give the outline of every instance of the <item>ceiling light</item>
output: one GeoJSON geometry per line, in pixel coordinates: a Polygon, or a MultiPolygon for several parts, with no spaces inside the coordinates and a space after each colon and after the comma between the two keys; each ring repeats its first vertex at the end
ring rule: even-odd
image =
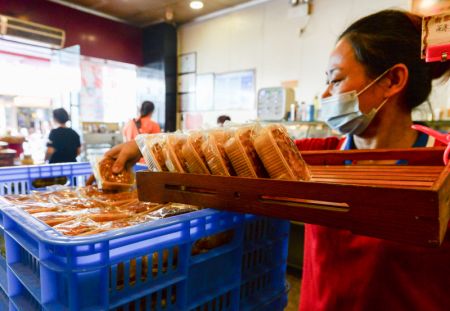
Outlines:
{"type": "Polygon", "coordinates": [[[171,22],[172,21],[174,17],[174,13],[172,9],[172,8],[167,7],[169,8],[166,8],[165,15],[165,20],[169,22],[171,22]]]}
{"type": "Polygon", "coordinates": [[[195,10],[197,10],[202,9],[204,5],[202,1],[191,1],[190,3],[190,7],[195,10]]]}

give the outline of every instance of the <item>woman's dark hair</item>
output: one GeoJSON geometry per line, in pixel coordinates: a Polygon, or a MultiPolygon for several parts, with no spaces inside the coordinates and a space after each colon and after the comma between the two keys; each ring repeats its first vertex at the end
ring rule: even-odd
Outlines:
{"type": "Polygon", "coordinates": [[[136,126],[138,129],[138,131],[141,127],[141,118],[144,117],[145,117],[154,112],[155,107],[153,102],[149,101],[144,101],[141,106],[140,111],[140,116],[136,121],[135,119],[136,126]]]}
{"type": "Polygon", "coordinates": [[[154,112],[155,108],[154,103],[150,101],[144,101],[141,106],[140,111],[140,117],[144,117],[149,115],[150,114],[154,112]]]}
{"type": "Polygon", "coordinates": [[[374,78],[396,64],[403,64],[409,69],[409,78],[405,93],[405,99],[407,107],[411,109],[421,104],[427,99],[432,87],[431,83],[433,79],[441,77],[447,72],[450,67],[449,62],[441,63],[427,63],[420,58],[421,44],[421,17],[410,13],[396,10],[384,10],[361,19],[355,22],[344,31],[339,37],[339,39],[345,38],[349,41],[353,48],[357,60],[365,66],[367,74],[374,78]]]}
{"type": "Polygon", "coordinates": [[[69,115],[67,112],[64,108],[61,108],[53,110],[53,117],[57,122],[61,124],[65,124],[65,123],[70,120],[69,115]]]}

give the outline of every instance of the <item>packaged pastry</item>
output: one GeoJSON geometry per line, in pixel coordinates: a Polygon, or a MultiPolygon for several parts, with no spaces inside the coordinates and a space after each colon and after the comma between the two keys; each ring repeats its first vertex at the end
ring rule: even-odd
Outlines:
{"type": "Polygon", "coordinates": [[[118,192],[101,190],[93,186],[89,186],[78,189],[65,189],[63,195],[60,189],[45,192],[43,197],[31,194],[26,197],[22,195],[8,195],[8,202],[14,203],[16,207],[24,210],[37,219],[45,223],[65,235],[72,236],[82,236],[96,234],[111,230],[127,227],[198,210],[197,207],[181,204],[159,204],[147,202],[140,202],[137,197],[137,190],[118,192]]]}
{"type": "Polygon", "coordinates": [[[130,214],[127,212],[121,211],[123,212],[114,212],[102,211],[98,213],[90,213],[86,215],[86,217],[96,222],[106,222],[118,220],[122,220],[130,217],[130,214]]]}
{"type": "Polygon", "coordinates": [[[255,148],[258,154],[269,174],[271,178],[277,179],[298,180],[310,180],[310,175],[309,170],[307,165],[302,158],[296,146],[289,136],[285,128],[281,125],[277,124],[273,124],[266,127],[259,131],[257,136],[254,141],[255,148]]]}
{"type": "Polygon", "coordinates": [[[255,150],[253,143],[253,139],[256,127],[255,125],[248,125],[235,130],[230,139],[225,143],[224,148],[228,157],[230,160],[235,171],[238,176],[255,178],[262,177],[267,177],[267,173],[264,168],[264,167],[255,150]]]}
{"type": "Polygon", "coordinates": [[[204,141],[204,135],[200,132],[194,132],[190,134],[182,148],[182,155],[186,162],[187,167],[189,172],[195,174],[210,174],[209,170],[206,164],[206,161],[202,152],[201,147],[204,141]]]}
{"type": "Polygon", "coordinates": [[[165,138],[166,134],[159,133],[161,134],[141,134],[136,137],[136,142],[141,152],[148,167],[150,171],[157,172],[168,171],[165,162],[165,158],[163,153],[163,149],[165,145],[165,138]]]}
{"type": "Polygon", "coordinates": [[[101,189],[98,189],[98,187],[92,186],[87,186],[76,190],[79,196],[86,199],[91,200],[94,202],[99,202],[110,205],[119,206],[137,200],[137,192],[135,189],[131,191],[114,192],[101,189]]]}
{"type": "Polygon", "coordinates": [[[6,195],[0,196],[0,200],[5,202],[6,203],[17,204],[21,204],[25,202],[34,201],[31,195],[20,194],[18,195],[6,195]]]}
{"type": "Polygon", "coordinates": [[[231,176],[235,175],[233,168],[229,159],[225,152],[224,145],[230,137],[230,131],[220,130],[216,129],[206,133],[206,138],[202,145],[202,150],[205,157],[206,162],[210,170],[213,175],[227,176],[231,176]]]}
{"type": "Polygon", "coordinates": [[[171,203],[167,204],[161,208],[153,212],[149,213],[149,216],[155,218],[153,219],[166,218],[199,210],[198,206],[189,205],[178,203],[171,203]]]}
{"type": "Polygon", "coordinates": [[[65,235],[72,236],[77,236],[90,232],[99,228],[99,224],[96,222],[88,218],[80,218],[82,219],[73,220],[61,223],[54,226],[53,228],[62,233],[65,235]]]}
{"type": "Polygon", "coordinates": [[[60,210],[60,207],[54,204],[48,203],[38,202],[34,202],[36,203],[29,203],[25,205],[19,206],[19,208],[21,208],[30,214],[34,214],[46,212],[55,212],[60,210]]]}
{"type": "Polygon", "coordinates": [[[111,170],[114,163],[115,159],[104,157],[100,158],[95,158],[92,164],[95,178],[96,178],[98,188],[101,189],[119,190],[123,190],[130,189],[134,184],[134,173],[131,168],[123,170],[119,173],[115,173],[111,170]]]}
{"type": "Polygon", "coordinates": [[[228,230],[223,232],[222,232],[209,236],[202,238],[194,242],[191,249],[191,254],[196,255],[201,253],[205,253],[215,248],[222,246],[231,242],[234,236],[234,230],[228,230]]]}
{"type": "Polygon", "coordinates": [[[33,214],[34,217],[45,223],[50,226],[54,226],[65,222],[71,221],[76,219],[76,215],[72,215],[62,212],[39,212],[41,213],[37,213],[33,214]]]}
{"type": "Polygon", "coordinates": [[[163,207],[163,204],[154,203],[148,202],[144,202],[136,200],[123,205],[117,208],[120,210],[125,210],[131,213],[132,214],[149,213],[163,207]]]}
{"type": "Polygon", "coordinates": [[[68,208],[61,206],[55,211],[44,211],[32,214],[34,215],[32,216],[44,222],[48,225],[52,227],[61,223],[74,220],[89,215],[94,215],[103,213],[103,209],[86,209],[72,210],[68,208]]]}
{"type": "Polygon", "coordinates": [[[168,134],[166,138],[166,143],[164,147],[163,146],[163,151],[165,159],[166,166],[170,172],[186,173],[188,170],[184,157],[182,153],[182,146],[186,143],[187,139],[187,135],[182,133],[174,133],[172,134],[168,134]]]}

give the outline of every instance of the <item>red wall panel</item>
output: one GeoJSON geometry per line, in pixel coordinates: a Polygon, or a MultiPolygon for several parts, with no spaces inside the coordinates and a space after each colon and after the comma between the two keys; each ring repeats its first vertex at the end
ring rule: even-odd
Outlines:
{"type": "Polygon", "coordinates": [[[39,23],[63,29],[66,31],[66,39],[65,46],[80,45],[82,55],[101,58],[135,64],[138,65],[143,65],[142,43],[142,32],[141,28],[110,20],[83,12],[51,2],[43,0],[0,0],[0,14],[16,17],[24,17],[30,21],[39,23]]]}

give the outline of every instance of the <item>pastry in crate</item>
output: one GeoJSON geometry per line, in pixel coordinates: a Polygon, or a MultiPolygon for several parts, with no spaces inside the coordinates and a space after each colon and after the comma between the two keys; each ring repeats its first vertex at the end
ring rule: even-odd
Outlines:
{"type": "Polygon", "coordinates": [[[97,184],[100,189],[117,190],[123,190],[130,189],[134,184],[134,174],[131,167],[128,168],[118,173],[113,173],[112,168],[115,160],[111,158],[104,157],[102,158],[97,158],[92,165],[93,167],[94,174],[97,184]]]}
{"type": "Polygon", "coordinates": [[[136,137],[136,142],[150,171],[157,172],[168,171],[163,151],[166,141],[166,134],[141,134],[136,137]]]}
{"type": "Polygon", "coordinates": [[[174,133],[172,134],[168,134],[166,139],[166,143],[163,148],[163,152],[165,159],[166,166],[170,172],[185,173],[189,172],[187,167],[186,162],[182,153],[182,146],[186,143],[187,139],[187,135],[180,133],[174,133]]]}
{"type": "Polygon", "coordinates": [[[206,164],[206,161],[201,147],[204,141],[203,133],[199,132],[194,132],[190,134],[182,148],[182,154],[186,162],[187,170],[188,168],[189,173],[198,174],[211,174],[206,164]]]}
{"type": "Polygon", "coordinates": [[[274,124],[266,127],[259,131],[257,136],[254,141],[255,148],[271,178],[277,179],[298,180],[310,180],[310,173],[307,165],[301,156],[296,146],[289,136],[286,130],[282,125],[274,124]]]}
{"type": "Polygon", "coordinates": [[[239,128],[232,134],[230,139],[225,143],[224,148],[229,159],[237,175],[241,177],[250,177],[254,178],[263,177],[267,177],[267,174],[261,161],[258,156],[254,147],[253,140],[255,133],[255,125],[250,125],[239,128]]]}
{"type": "Polygon", "coordinates": [[[223,130],[212,130],[206,134],[206,139],[202,145],[202,149],[205,159],[210,170],[213,175],[227,176],[231,176],[236,175],[229,159],[225,152],[224,145],[230,137],[230,132],[223,130]]]}

